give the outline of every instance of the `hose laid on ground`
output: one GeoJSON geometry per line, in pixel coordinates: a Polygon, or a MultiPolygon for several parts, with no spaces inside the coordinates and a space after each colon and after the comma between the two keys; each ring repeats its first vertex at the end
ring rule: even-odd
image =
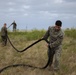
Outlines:
{"type": "MultiPolygon", "coordinates": [[[[50,46],[48,46],[49,50],[48,48],[49,51],[48,60],[46,64],[44,65],[46,66],[40,67],[35,67],[30,65],[22,64],[16,64],[7,66],[1,69],[0,68],[0,73],[1,73],[5,70],[11,67],[26,66],[33,68],[42,69],[48,68],[47,67],[49,64],[50,62],[50,67],[53,61],[53,59],[54,53],[55,53],[53,49],[50,48],[50,46]]],[[[29,48],[41,41],[44,40],[49,44],[48,40],[46,40],[43,38],[36,41],[21,51],[17,50],[13,45],[10,40],[8,36],[7,37],[8,39],[13,48],[18,52],[23,52],[27,50],[29,48]]]]}
{"type": "MultiPolygon", "coordinates": [[[[45,39],[43,38],[42,38],[36,41],[24,49],[23,50],[19,50],[13,45],[8,36],[7,34],[7,38],[13,48],[18,52],[23,52],[27,50],[29,48],[41,41],[45,39]]],[[[50,42],[48,40],[44,40],[48,43],[50,42]]]]}

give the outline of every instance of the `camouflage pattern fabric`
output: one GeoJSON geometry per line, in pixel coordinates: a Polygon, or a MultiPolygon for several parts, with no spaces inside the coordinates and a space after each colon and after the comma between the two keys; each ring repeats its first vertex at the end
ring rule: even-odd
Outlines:
{"type": "MultiPolygon", "coordinates": [[[[59,63],[60,55],[61,55],[61,51],[62,51],[62,41],[63,41],[64,33],[61,29],[58,31],[55,30],[55,27],[53,26],[52,27],[50,26],[47,31],[46,34],[44,36],[45,39],[48,39],[49,36],[49,42],[51,43],[49,44],[52,49],[54,51],[53,53],[54,53],[54,58],[56,59],[54,60],[54,67],[55,69],[59,69],[59,64],[61,64],[59,63]]],[[[49,56],[49,52],[48,52],[48,56],[49,56]]],[[[49,65],[50,66],[50,64],[49,65]]],[[[49,50],[48,51],[49,51],[49,50]]],[[[53,58],[52,59],[53,59],[53,58]]]]}
{"type": "Polygon", "coordinates": [[[3,45],[5,46],[7,43],[7,28],[6,27],[2,27],[1,32],[2,44],[3,45]]]}

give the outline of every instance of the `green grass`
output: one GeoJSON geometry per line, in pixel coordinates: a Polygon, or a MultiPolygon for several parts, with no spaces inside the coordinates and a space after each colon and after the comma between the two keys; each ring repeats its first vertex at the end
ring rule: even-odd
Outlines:
{"type": "MultiPolygon", "coordinates": [[[[21,40],[22,39],[29,41],[27,40],[31,41],[29,40],[34,40],[42,38],[42,37],[45,33],[45,30],[39,30],[33,29],[35,30],[21,32],[17,31],[19,32],[9,32],[8,30],[8,34],[11,39],[17,39],[19,36],[21,40]]],[[[0,43],[1,41],[1,36],[0,38],[0,43]]],[[[1,33],[0,32],[0,34],[1,34],[1,33]]]]}
{"type": "Polygon", "coordinates": [[[12,38],[17,37],[15,36],[19,37],[23,38],[23,37],[27,40],[34,40],[42,38],[42,37],[45,33],[45,30],[30,30],[32,31],[19,32],[8,32],[8,35],[12,38]]]}
{"type": "MultiPolygon", "coordinates": [[[[25,31],[19,32],[21,31],[13,32],[8,31],[8,35],[12,38],[21,37],[23,39],[29,40],[33,40],[40,39],[42,36],[43,38],[44,33],[45,35],[46,30],[40,30],[34,29],[29,31],[25,31]]],[[[64,30],[65,34],[67,37],[72,37],[70,38],[76,39],[76,34],[75,36],[76,32],[76,29],[72,28],[70,29],[66,29],[64,30]]],[[[1,42],[1,38],[0,36],[0,40],[1,42]]],[[[1,35],[1,31],[0,33],[1,35]]]]}
{"type": "Polygon", "coordinates": [[[76,32],[76,29],[72,28],[70,29],[66,29],[65,31],[65,35],[67,35],[67,36],[72,38],[75,39],[76,39],[76,34],[75,36],[76,32]]]}
{"type": "MultiPolygon", "coordinates": [[[[60,62],[61,66],[60,71],[56,72],[54,71],[50,71],[47,69],[42,70],[40,69],[35,69],[27,67],[20,67],[14,68],[10,68],[1,73],[0,75],[76,75],[76,38],[75,40],[76,36],[76,30],[71,29],[69,30],[65,30],[65,36],[63,42],[63,46],[62,53],[60,61],[61,63],[60,62]]],[[[43,41],[41,42],[40,42],[32,47],[26,51],[22,53],[19,53],[15,51],[12,47],[8,41],[8,43],[6,47],[2,47],[0,44],[0,69],[3,68],[3,67],[8,65],[20,63],[34,65],[32,66],[37,66],[41,67],[45,65],[47,61],[47,48],[46,43],[47,42],[43,41]]],[[[22,32],[15,32],[17,33],[12,32],[8,32],[8,34],[10,38],[11,41],[17,49],[21,50],[23,49],[34,42],[35,41],[41,38],[42,38],[42,37],[45,33],[47,31],[43,30],[30,30],[32,31],[22,32]]]]}

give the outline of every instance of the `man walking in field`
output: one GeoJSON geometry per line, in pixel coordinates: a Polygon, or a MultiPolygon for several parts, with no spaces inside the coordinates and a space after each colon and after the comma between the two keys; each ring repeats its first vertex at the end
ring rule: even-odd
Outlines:
{"type": "MultiPolygon", "coordinates": [[[[59,65],[60,63],[59,62],[62,48],[62,43],[64,35],[64,34],[61,28],[62,26],[62,22],[59,20],[58,19],[55,23],[55,24],[56,25],[51,27],[50,25],[45,35],[44,36],[45,39],[48,39],[49,36],[49,40],[50,44],[47,46],[51,46],[50,47],[53,52],[54,58],[55,56],[54,65],[54,70],[59,70],[59,65]]],[[[50,60],[51,60],[49,65],[49,69],[51,69],[51,65],[53,60],[53,55],[50,60]]],[[[49,52],[50,49],[48,48],[49,49],[48,52],[48,57],[50,55],[49,52]]]]}
{"type": "Polygon", "coordinates": [[[7,29],[6,25],[8,24],[4,23],[4,25],[1,29],[1,33],[2,43],[3,46],[6,46],[7,42],[7,29]]]}
{"type": "Polygon", "coordinates": [[[15,21],[10,25],[13,25],[13,32],[15,32],[17,27],[17,25],[15,21]]]}

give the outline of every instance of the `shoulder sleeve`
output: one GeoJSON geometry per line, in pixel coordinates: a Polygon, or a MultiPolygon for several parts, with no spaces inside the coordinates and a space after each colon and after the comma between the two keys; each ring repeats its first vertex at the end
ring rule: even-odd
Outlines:
{"type": "Polygon", "coordinates": [[[48,29],[45,34],[43,38],[46,39],[48,39],[49,35],[50,27],[49,25],[48,29]]]}

